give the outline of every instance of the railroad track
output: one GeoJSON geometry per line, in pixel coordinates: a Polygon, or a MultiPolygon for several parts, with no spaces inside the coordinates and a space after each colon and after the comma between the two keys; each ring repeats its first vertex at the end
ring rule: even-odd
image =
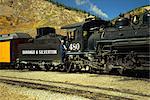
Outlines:
{"type": "Polygon", "coordinates": [[[96,100],[104,98],[112,99],[127,100],[133,100],[133,96],[140,97],[150,98],[150,95],[145,94],[123,89],[118,89],[102,87],[93,86],[83,85],[71,83],[64,82],[50,81],[43,80],[39,79],[35,79],[23,78],[16,77],[0,76],[0,82],[8,84],[13,85],[24,87],[25,87],[33,89],[38,89],[42,90],[55,92],[60,93],[68,94],[71,95],[75,95],[87,98],[96,100]],[[119,94],[124,94],[123,96],[121,95],[116,95],[119,94]]]}

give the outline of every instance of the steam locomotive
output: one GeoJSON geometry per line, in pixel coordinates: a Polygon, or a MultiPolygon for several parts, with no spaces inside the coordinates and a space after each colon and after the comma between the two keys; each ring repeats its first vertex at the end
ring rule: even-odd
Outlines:
{"type": "Polygon", "coordinates": [[[150,12],[145,13],[138,16],[133,16],[131,19],[125,18],[118,19],[114,25],[107,21],[100,19],[88,19],[83,22],[73,24],[61,27],[61,29],[65,29],[67,32],[67,37],[61,36],[56,34],[54,28],[49,27],[37,28],[37,35],[35,39],[25,33],[19,33],[0,35],[0,65],[2,66],[5,64],[11,65],[18,69],[22,69],[26,68],[32,70],[38,69],[51,70],[57,70],[71,72],[77,72],[82,70],[86,70],[90,72],[101,72],[108,73],[115,70],[121,74],[126,70],[138,70],[149,71],[150,53],[149,55],[150,39],[149,27],[150,17],[150,12]],[[64,38],[66,47],[67,47],[66,56],[64,60],[65,62],[61,64],[60,41],[60,40],[64,38]]]}
{"type": "Polygon", "coordinates": [[[145,13],[138,16],[136,15],[130,18],[131,19],[123,17],[117,20],[113,26],[109,23],[105,21],[101,20],[94,20],[86,21],[83,23],[78,23],[62,27],[62,29],[66,29],[67,33],[66,45],[68,46],[67,58],[68,56],[67,61],[70,62],[68,68],[64,69],[68,71],[68,72],[81,70],[83,67],[91,72],[103,72],[108,73],[112,71],[116,71],[120,73],[121,74],[127,70],[147,71],[149,74],[150,58],[149,50],[150,44],[150,33],[149,31],[150,13],[148,12],[145,13]]]}

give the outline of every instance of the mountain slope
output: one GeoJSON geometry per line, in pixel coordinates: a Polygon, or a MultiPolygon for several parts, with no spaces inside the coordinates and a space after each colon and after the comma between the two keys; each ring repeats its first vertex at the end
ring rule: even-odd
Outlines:
{"type": "Polygon", "coordinates": [[[83,21],[88,15],[89,14],[78,11],[73,10],[69,10],[64,7],[54,4],[54,3],[43,0],[1,0],[0,3],[0,34],[10,33],[15,32],[27,32],[33,36],[33,38],[36,34],[36,33],[35,29],[38,27],[45,26],[49,26],[54,27],[57,29],[57,33],[62,34],[63,34],[63,31],[60,30],[60,27],[65,25],[77,22],[83,21]]]}
{"type": "MultiPolygon", "coordinates": [[[[124,12],[124,17],[129,18],[130,18],[130,16],[143,14],[144,12],[149,11],[150,11],[150,6],[148,5],[144,5],[146,6],[139,7],[125,13],[124,12]]],[[[120,17],[118,16],[112,20],[112,23],[115,24],[115,21],[120,17]]]]}

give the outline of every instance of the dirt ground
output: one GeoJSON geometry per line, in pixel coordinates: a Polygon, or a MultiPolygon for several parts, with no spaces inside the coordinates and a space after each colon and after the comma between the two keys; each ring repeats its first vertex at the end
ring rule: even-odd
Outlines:
{"type": "Polygon", "coordinates": [[[123,76],[107,75],[90,74],[86,73],[69,73],[55,72],[33,71],[29,71],[7,70],[0,70],[0,100],[86,100],[90,99],[99,100],[107,100],[111,99],[116,100],[116,99],[123,100],[131,100],[135,99],[140,100],[149,100],[150,96],[150,86],[149,79],[145,79],[130,77],[123,76]]]}
{"type": "Polygon", "coordinates": [[[67,95],[59,93],[56,93],[49,91],[30,89],[25,87],[21,87],[9,85],[8,84],[0,83],[0,100],[88,100],[88,99],[81,97],[77,96],[67,95]]]}

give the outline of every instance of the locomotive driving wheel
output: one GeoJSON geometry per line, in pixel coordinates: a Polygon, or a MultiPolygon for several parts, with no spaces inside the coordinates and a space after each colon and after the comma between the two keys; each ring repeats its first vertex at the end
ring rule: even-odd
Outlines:
{"type": "Polygon", "coordinates": [[[130,69],[134,69],[136,66],[137,61],[136,58],[136,54],[135,56],[134,52],[132,52],[130,53],[124,57],[124,61],[123,61],[125,66],[129,68],[130,69]]]}
{"type": "Polygon", "coordinates": [[[66,71],[66,68],[64,64],[60,64],[62,65],[59,65],[59,70],[62,72],[66,71]]]}
{"type": "Polygon", "coordinates": [[[67,63],[66,69],[68,73],[71,72],[72,64],[70,62],[68,65],[67,63]]]}

